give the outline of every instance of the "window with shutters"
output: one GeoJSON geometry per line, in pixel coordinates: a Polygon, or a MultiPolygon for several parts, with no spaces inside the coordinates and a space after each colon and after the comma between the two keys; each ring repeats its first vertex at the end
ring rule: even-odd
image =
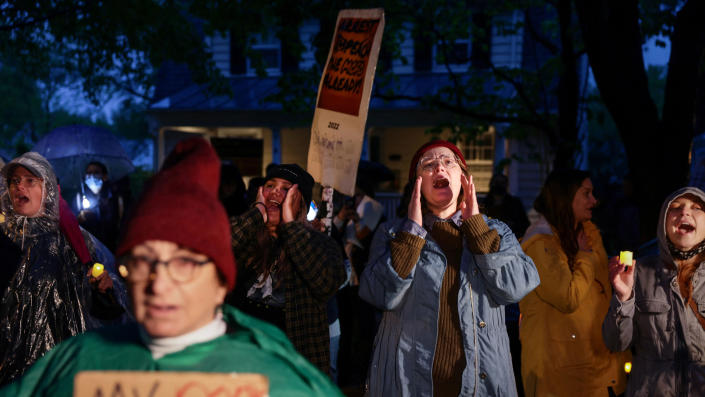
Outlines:
{"type": "Polygon", "coordinates": [[[255,39],[251,47],[251,51],[253,54],[247,58],[247,74],[253,76],[257,74],[257,67],[261,64],[265,72],[270,76],[275,75],[279,75],[281,71],[281,45],[280,40],[273,36],[269,37],[263,37],[259,34],[255,39]]]}
{"type": "Polygon", "coordinates": [[[472,175],[477,191],[483,193],[489,191],[489,182],[492,175],[495,152],[495,128],[491,126],[488,130],[477,135],[473,140],[466,143],[460,143],[458,146],[462,151],[472,175]]]}
{"type": "Polygon", "coordinates": [[[256,35],[253,39],[250,49],[247,54],[241,42],[234,40],[231,35],[230,50],[230,75],[239,75],[256,76],[258,67],[261,66],[265,73],[269,76],[277,76],[281,74],[282,66],[282,53],[280,40],[273,36],[264,37],[260,35],[256,35]]]}
{"type": "Polygon", "coordinates": [[[434,61],[433,66],[433,71],[438,72],[447,72],[449,68],[452,72],[462,72],[466,71],[470,65],[470,41],[467,37],[462,39],[457,39],[451,42],[440,42],[433,46],[433,57],[434,61]]]}
{"type": "Polygon", "coordinates": [[[470,50],[470,62],[473,68],[478,69],[484,69],[489,68],[491,64],[490,53],[492,38],[491,20],[485,13],[476,13],[472,16],[474,28],[473,38],[470,50]]]}
{"type": "Polygon", "coordinates": [[[457,73],[467,72],[469,68],[484,69],[490,67],[490,54],[492,38],[491,19],[486,14],[479,12],[473,14],[472,24],[468,23],[467,37],[458,37],[454,39],[438,39],[438,36],[418,35],[414,39],[414,70],[418,72],[429,71],[437,73],[445,73],[449,71],[457,73]]]}
{"type": "Polygon", "coordinates": [[[414,71],[419,72],[426,72],[431,71],[433,62],[432,63],[433,53],[433,47],[431,39],[428,37],[419,36],[414,38],[414,71]]]}

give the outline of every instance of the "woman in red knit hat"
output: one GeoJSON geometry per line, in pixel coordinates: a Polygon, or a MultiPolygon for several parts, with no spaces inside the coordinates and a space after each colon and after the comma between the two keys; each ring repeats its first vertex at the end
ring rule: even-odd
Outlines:
{"type": "Polygon", "coordinates": [[[360,297],[384,311],[375,341],[368,382],[369,396],[459,396],[512,396],[517,394],[514,378],[504,317],[504,305],[516,302],[538,285],[539,279],[534,263],[525,255],[511,230],[502,222],[484,217],[479,212],[472,176],[468,172],[462,152],[450,142],[437,140],[424,145],[416,152],[410,167],[409,178],[414,184],[407,217],[385,224],[377,231],[371,247],[369,261],[360,279],[360,297]]]}
{"type": "Polygon", "coordinates": [[[220,160],[210,145],[200,137],[180,142],[166,160],[161,171],[150,181],[126,226],[117,254],[121,259],[121,271],[127,282],[136,323],[89,332],[59,345],[28,371],[27,376],[0,391],[0,395],[73,395],[73,375],[85,370],[188,371],[234,373],[261,373],[269,378],[269,395],[299,395],[328,396],[341,394],[327,378],[297,352],[280,331],[229,306],[223,304],[226,293],[235,286],[236,267],[231,247],[230,227],[225,210],[218,199],[220,160]]]}

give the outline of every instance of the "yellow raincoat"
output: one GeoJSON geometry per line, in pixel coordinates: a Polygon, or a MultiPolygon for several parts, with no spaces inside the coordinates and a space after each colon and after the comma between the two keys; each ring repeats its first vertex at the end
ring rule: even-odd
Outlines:
{"type": "Polygon", "coordinates": [[[608,276],[607,257],[598,228],[590,221],[583,222],[583,227],[592,244],[592,252],[581,251],[577,254],[572,273],[555,231],[544,218],[530,227],[523,239],[522,248],[533,260],[539,273],[541,283],[519,303],[522,316],[520,328],[520,338],[522,346],[522,376],[526,396],[558,396],[562,397],[597,396],[608,396],[608,387],[612,387],[617,394],[623,393],[626,385],[624,362],[629,360],[629,352],[613,353],[605,347],[601,333],[601,326],[609,307],[612,291],[608,276]]]}

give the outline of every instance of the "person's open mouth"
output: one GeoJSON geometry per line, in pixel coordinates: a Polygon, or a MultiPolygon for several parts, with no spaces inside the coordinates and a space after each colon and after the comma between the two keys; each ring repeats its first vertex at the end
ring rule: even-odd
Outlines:
{"type": "Polygon", "coordinates": [[[16,196],[14,200],[15,204],[18,205],[23,205],[28,203],[29,202],[29,198],[26,196],[19,194],[21,195],[16,196]]]}
{"type": "Polygon", "coordinates": [[[690,233],[695,231],[696,227],[688,222],[682,222],[678,225],[677,229],[679,233],[684,234],[690,233]]]}
{"type": "Polygon", "coordinates": [[[449,183],[448,179],[444,178],[439,178],[433,181],[433,188],[438,189],[440,189],[445,188],[449,186],[449,183]]]}

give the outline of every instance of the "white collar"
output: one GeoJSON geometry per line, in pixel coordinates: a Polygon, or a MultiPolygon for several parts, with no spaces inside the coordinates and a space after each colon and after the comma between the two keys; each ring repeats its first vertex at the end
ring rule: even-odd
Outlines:
{"type": "Polygon", "coordinates": [[[151,352],[152,356],[155,360],[159,359],[166,355],[182,350],[191,345],[206,342],[218,338],[226,333],[227,325],[223,318],[222,312],[218,311],[213,321],[210,322],[204,326],[188,333],[179,336],[159,338],[153,338],[149,336],[142,326],[139,327],[141,340],[151,352]]]}

